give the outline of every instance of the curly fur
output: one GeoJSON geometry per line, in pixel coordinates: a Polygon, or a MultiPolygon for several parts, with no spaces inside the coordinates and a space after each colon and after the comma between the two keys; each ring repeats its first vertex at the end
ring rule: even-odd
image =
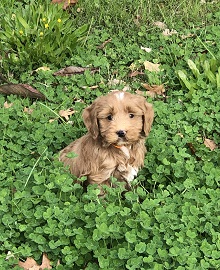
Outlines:
{"type": "Polygon", "coordinates": [[[153,120],[154,115],[152,105],[146,102],[144,97],[125,92],[118,91],[114,91],[105,96],[97,98],[92,104],[83,111],[83,120],[88,130],[87,134],[73,142],[60,152],[60,159],[65,165],[69,166],[71,173],[78,177],[87,176],[88,184],[96,184],[100,185],[105,184],[110,185],[110,181],[111,176],[115,177],[120,181],[124,181],[128,189],[130,183],[137,175],[138,170],[144,165],[144,157],[146,152],[145,143],[145,139],[149,134],[153,120]],[[70,159],[66,156],[68,152],[73,152],[78,156],[70,159]]]}

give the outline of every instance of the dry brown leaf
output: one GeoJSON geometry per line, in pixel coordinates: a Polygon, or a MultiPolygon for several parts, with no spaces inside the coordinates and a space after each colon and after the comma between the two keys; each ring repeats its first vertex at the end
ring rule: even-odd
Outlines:
{"type": "Polygon", "coordinates": [[[42,263],[40,267],[42,269],[52,269],[52,267],[50,265],[50,261],[45,253],[43,253],[42,263]]]}
{"type": "Polygon", "coordinates": [[[154,25],[161,29],[165,29],[167,27],[165,23],[158,21],[154,22],[153,25],[154,25]]]}
{"type": "Polygon", "coordinates": [[[165,91],[163,83],[162,85],[150,85],[146,83],[143,83],[142,86],[146,89],[159,95],[163,94],[165,91]]]}
{"type": "Polygon", "coordinates": [[[131,72],[129,75],[129,77],[135,77],[139,75],[144,75],[145,73],[141,71],[136,71],[138,70],[131,72]]]}
{"type": "Polygon", "coordinates": [[[52,74],[55,76],[71,76],[77,74],[83,74],[86,70],[90,70],[94,72],[99,70],[97,69],[99,68],[89,68],[73,66],[68,66],[70,67],[66,67],[52,74]]]}
{"type": "Polygon", "coordinates": [[[111,42],[112,39],[111,38],[105,41],[100,45],[96,48],[100,49],[103,49],[106,45],[107,43],[111,42]]]}
{"type": "Polygon", "coordinates": [[[173,29],[169,30],[171,29],[163,29],[165,30],[161,33],[165,36],[171,36],[178,33],[177,32],[177,31],[173,29]]]}
{"type": "Polygon", "coordinates": [[[69,120],[69,116],[73,115],[75,112],[71,107],[70,109],[64,110],[60,110],[59,113],[60,116],[63,117],[68,121],[69,120]]]}
{"type": "Polygon", "coordinates": [[[206,147],[207,147],[212,151],[216,149],[217,147],[217,146],[214,141],[209,139],[205,138],[204,143],[206,147]]]}
{"type": "Polygon", "coordinates": [[[28,97],[33,98],[46,100],[47,98],[40,92],[29,85],[27,84],[6,84],[0,86],[0,93],[3,94],[8,95],[13,94],[24,97],[28,97]]]}
{"type": "Polygon", "coordinates": [[[190,33],[186,35],[181,35],[181,38],[184,39],[190,38],[195,36],[195,34],[192,34],[190,33]]]}
{"type": "Polygon", "coordinates": [[[155,64],[151,62],[147,61],[145,61],[144,64],[145,70],[151,71],[152,73],[152,71],[157,72],[161,71],[160,70],[160,64],[155,64]]]}
{"type": "Polygon", "coordinates": [[[63,4],[63,9],[65,10],[72,5],[74,5],[79,1],[77,0],[52,0],[52,3],[57,4],[63,4]]]}
{"type": "Polygon", "coordinates": [[[28,257],[25,262],[23,262],[19,261],[18,265],[24,269],[26,270],[30,269],[35,266],[37,266],[37,265],[36,261],[32,258],[30,258],[28,257]]]}
{"type": "Polygon", "coordinates": [[[32,114],[33,110],[33,109],[25,107],[24,108],[24,112],[30,114],[32,114]]]}
{"type": "Polygon", "coordinates": [[[18,266],[19,266],[25,270],[39,270],[48,269],[52,269],[52,267],[50,265],[50,261],[45,253],[43,253],[42,262],[41,266],[40,264],[39,266],[36,261],[32,258],[30,258],[28,257],[25,262],[23,262],[19,261],[18,266]]]}
{"type": "Polygon", "coordinates": [[[4,108],[8,109],[9,108],[13,106],[13,103],[8,103],[7,100],[4,104],[4,108]]]}
{"type": "Polygon", "coordinates": [[[143,83],[142,86],[147,90],[149,91],[146,92],[147,96],[154,97],[158,95],[162,95],[163,97],[165,90],[163,83],[162,85],[150,85],[146,83],[143,83]]]}

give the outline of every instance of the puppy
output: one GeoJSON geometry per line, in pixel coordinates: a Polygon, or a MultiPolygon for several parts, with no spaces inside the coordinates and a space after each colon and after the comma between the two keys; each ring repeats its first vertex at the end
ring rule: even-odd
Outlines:
{"type": "Polygon", "coordinates": [[[125,187],[128,189],[132,180],[137,176],[138,171],[144,164],[144,159],[146,151],[145,144],[145,139],[149,134],[153,120],[154,114],[153,109],[151,104],[147,103],[144,97],[125,92],[118,91],[114,91],[105,96],[97,98],[92,104],[83,111],[83,120],[88,130],[87,134],[73,142],[60,152],[60,159],[64,164],[69,167],[71,173],[78,177],[86,176],[89,184],[98,184],[102,193],[101,185],[104,184],[111,186],[111,176],[125,183],[125,187]],[[74,152],[77,156],[73,158],[68,158],[67,153],[74,152]]]}

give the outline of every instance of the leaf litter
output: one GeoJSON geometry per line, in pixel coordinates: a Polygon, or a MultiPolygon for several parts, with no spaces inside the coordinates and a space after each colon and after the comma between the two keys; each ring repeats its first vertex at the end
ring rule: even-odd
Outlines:
{"type": "Polygon", "coordinates": [[[216,149],[217,147],[216,143],[212,140],[205,138],[204,143],[206,147],[207,147],[212,151],[216,149]]]}
{"type": "Polygon", "coordinates": [[[98,68],[81,67],[73,66],[69,66],[64,68],[58,71],[53,73],[54,76],[71,76],[77,74],[83,74],[86,70],[90,70],[93,73],[99,70],[98,68]]]}
{"type": "Polygon", "coordinates": [[[146,83],[142,83],[142,86],[147,90],[149,90],[146,93],[146,95],[154,98],[155,97],[158,95],[163,96],[165,96],[165,89],[163,84],[161,85],[150,85],[146,83]]]}
{"type": "Polygon", "coordinates": [[[6,95],[10,95],[12,94],[24,97],[26,98],[27,97],[35,99],[46,100],[47,100],[46,96],[40,92],[38,90],[27,84],[6,84],[0,86],[0,93],[6,95]]]}
{"type": "Polygon", "coordinates": [[[144,61],[144,64],[145,70],[151,71],[152,73],[152,71],[157,72],[161,71],[160,70],[160,64],[156,64],[149,61],[144,61]]]}
{"type": "Polygon", "coordinates": [[[28,257],[25,262],[23,262],[19,261],[18,265],[25,270],[39,270],[48,269],[52,269],[51,264],[50,266],[50,261],[45,253],[43,253],[42,260],[42,264],[40,265],[38,265],[36,261],[32,258],[28,257]]]}
{"type": "Polygon", "coordinates": [[[71,115],[72,115],[76,112],[71,108],[70,108],[66,110],[60,110],[59,113],[60,116],[63,117],[68,121],[71,115]]]}
{"type": "Polygon", "coordinates": [[[7,101],[3,103],[5,104],[3,105],[5,109],[6,108],[7,109],[12,107],[14,104],[15,103],[8,103],[7,101]]]}

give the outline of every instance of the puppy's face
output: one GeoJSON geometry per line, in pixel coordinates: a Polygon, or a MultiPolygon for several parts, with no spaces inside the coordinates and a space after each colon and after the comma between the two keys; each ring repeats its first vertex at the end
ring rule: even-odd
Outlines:
{"type": "Polygon", "coordinates": [[[100,135],[106,144],[123,145],[128,145],[139,140],[141,138],[147,136],[150,130],[152,124],[153,118],[153,110],[151,105],[145,101],[144,97],[139,96],[131,94],[127,92],[122,92],[118,91],[110,93],[106,96],[101,97],[94,101],[92,105],[85,109],[83,113],[83,118],[86,126],[93,137],[95,139],[100,135]]]}

